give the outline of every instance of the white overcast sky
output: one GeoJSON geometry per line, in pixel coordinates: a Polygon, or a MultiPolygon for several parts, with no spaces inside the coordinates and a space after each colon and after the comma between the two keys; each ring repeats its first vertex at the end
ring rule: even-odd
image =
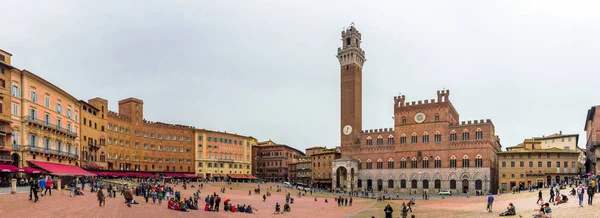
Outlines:
{"type": "Polygon", "coordinates": [[[463,120],[492,119],[504,147],[516,145],[526,138],[559,132],[580,134],[580,147],[585,147],[584,122],[588,108],[600,103],[600,1],[326,1],[249,1],[17,1],[1,0],[0,48],[12,53],[14,66],[32,71],[80,99],[101,97],[109,100],[109,108],[116,111],[118,100],[134,96],[145,101],[145,119],[174,123],[253,136],[260,140],[272,140],[302,149],[316,145],[337,146],[340,133],[339,64],[335,56],[340,43],[340,31],[354,21],[361,34],[367,59],[363,71],[363,129],[392,127],[393,97],[401,92],[410,101],[436,98],[436,90],[451,89],[450,98],[463,120]]]}

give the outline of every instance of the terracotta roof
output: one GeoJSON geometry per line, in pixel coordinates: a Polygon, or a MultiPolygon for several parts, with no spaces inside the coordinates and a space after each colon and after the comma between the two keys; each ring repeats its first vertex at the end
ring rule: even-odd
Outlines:
{"type": "Polygon", "coordinates": [[[565,150],[558,148],[550,148],[548,149],[522,149],[518,150],[506,151],[500,152],[503,153],[580,153],[580,151],[566,150],[565,150]]]}

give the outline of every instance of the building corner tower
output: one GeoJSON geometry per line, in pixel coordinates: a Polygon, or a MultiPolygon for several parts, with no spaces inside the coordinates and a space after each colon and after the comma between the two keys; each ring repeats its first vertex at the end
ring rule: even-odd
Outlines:
{"type": "Polygon", "coordinates": [[[354,145],[361,133],[362,129],[362,68],[365,61],[365,53],[361,48],[361,33],[352,25],[341,32],[342,38],[342,47],[338,48],[337,57],[340,63],[341,83],[341,117],[340,130],[341,137],[340,146],[354,145]]]}

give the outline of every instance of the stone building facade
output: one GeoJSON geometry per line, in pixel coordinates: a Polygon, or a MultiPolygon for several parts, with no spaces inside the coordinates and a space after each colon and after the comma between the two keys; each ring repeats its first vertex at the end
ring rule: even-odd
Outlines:
{"type": "MultiPolygon", "coordinates": [[[[0,49],[0,164],[5,163],[13,163],[13,160],[11,156],[12,148],[13,144],[11,138],[11,127],[12,119],[11,115],[12,107],[11,88],[12,72],[14,71],[18,74],[18,69],[14,68],[11,64],[11,54],[7,52],[0,49]]],[[[18,159],[14,163],[17,167],[19,163],[18,159]]],[[[16,155],[14,156],[18,158],[20,156],[16,155]]]]}
{"type": "Polygon", "coordinates": [[[594,106],[589,109],[586,117],[584,131],[586,131],[586,153],[587,157],[586,162],[586,169],[587,173],[591,173],[595,175],[600,175],[600,112],[600,105],[594,106]]]}
{"type": "Polygon", "coordinates": [[[108,170],[108,165],[106,161],[106,155],[104,152],[104,148],[106,145],[108,120],[107,122],[108,110],[106,107],[108,104],[107,100],[99,98],[95,98],[87,101],[80,100],[80,116],[82,120],[80,141],[81,149],[81,167],[87,170],[108,170]]]}
{"type": "Polygon", "coordinates": [[[341,156],[340,151],[339,153],[335,147],[331,149],[324,149],[317,153],[313,153],[311,156],[312,169],[311,167],[312,175],[312,187],[322,189],[331,190],[332,186],[332,181],[333,175],[331,169],[332,169],[334,160],[339,159],[341,156]]]}
{"type": "MultiPolygon", "coordinates": [[[[119,101],[118,106],[119,112],[108,111],[106,118],[108,123],[107,128],[107,135],[106,146],[101,152],[100,157],[104,156],[109,170],[131,171],[154,172],[162,173],[173,172],[194,173],[194,135],[194,127],[182,125],[148,121],[144,119],[144,109],[142,100],[134,98],[130,98],[119,101]]],[[[108,108],[108,105],[99,105],[95,107],[101,107],[108,108]]]]}
{"type": "Polygon", "coordinates": [[[437,91],[437,99],[414,102],[407,102],[404,95],[394,97],[394,127],[371,130],[362,130],[362,70],[366,56],[361,47],[361,34],[353,25],[341,33],[343,46],[338,49],[338,57],[341,67],[341,124],[340,128],[341,148],[341,158],[334,161],[331,171],[334,189],[349,191],[366,190],[376,192],[384,191],[400,193],[420,193],[427,191],[432,193],[448,189],[455,193],[475,193],[476,190],[496,192],[498,185],[498,165],[497,154],[501,149],[499,137],[495,133],[495,127],[491,120],[487,119],[467,121],[460,121],[458,113],[449,99],[450,90],[437,91]]]}
{"type": "Polygon", "coordinates": [[[527,190],[530,186],[537,187],[547,187],[554,184],[566,184],[574,179],[580,174],[581,168],[580,156],[584,152],[579,149],[563,149],[555,147],[548,148],[544,148],[542,140],[535,139],[527,139],[522,143],[516,146],[511,147],[507,147],[507,151],[498,153],[500,165],[499,172],[500,177],[499,180],[501,192],[506,192],[515,189],[527,190]]]}
{"type": "Polygon", "coordinates": [[[237,174],[252,175],[252,148],[257,142],[255,138],[231,133],[207,130],[203,129],[195,129],[196,151],[196,174],[204,178],[221,181],[229,174],[237,174]]]}
{"type": "Polygon", "coordinates": [[[275,182],[290,182],[288,163],[292,163],[295,161],[293,160],[306,155],[304,153],[292,147],[281,144],[277,144],[271,141],[267,142],[260,142],[255,146],[252,147],[252,156],[254,159],[252,162],[253,167],[252,167],[254,176],[264,181],[275,182]]]}

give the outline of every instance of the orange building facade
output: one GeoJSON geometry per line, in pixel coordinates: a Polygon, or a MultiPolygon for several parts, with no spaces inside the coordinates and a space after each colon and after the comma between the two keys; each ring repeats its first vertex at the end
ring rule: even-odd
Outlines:
{"type": "Polygon", "coordinates": [[[29,166],[28,160],[73,165],[79,166],[79,147],[80,143],[79,134],[79,102],[72,96],[58,87],[38,76],[26,70],[13,70],[11,74],[11,107],[13,150],[12,154],[13,164],[19,167],[29,166]]]}

